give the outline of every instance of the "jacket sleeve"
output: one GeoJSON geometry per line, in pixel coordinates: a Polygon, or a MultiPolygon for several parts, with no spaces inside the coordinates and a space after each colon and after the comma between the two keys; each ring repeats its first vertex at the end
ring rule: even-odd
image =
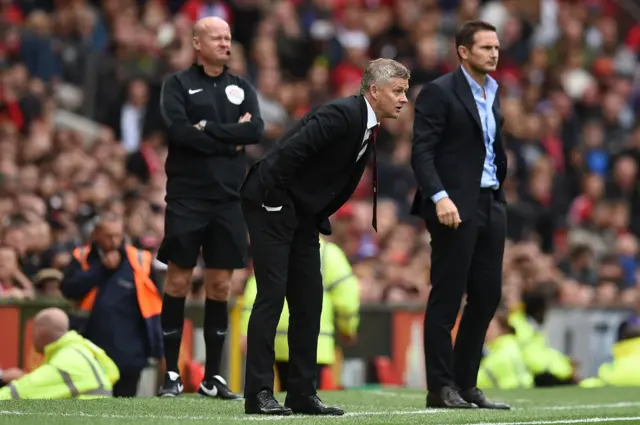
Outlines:
{"type": "Polygon", "coordinates": [[[100,262],[91,264],[88,270],[84,271],[77,259],[73,258],[71,262],[65,271],[61,287],[64,297],[69,299],[78,301],[85,297],[92,289],[103,281],[107,273],[107,269],[100,262]]]}
{"type": "Polygon", "coordinates": [[[298,172],[305,162],[321,151],[334,144],[343,142],[348,133],[352,113],[345,107],[334,104],[329,104],[319,108],[307,118],[307,122],[301,127],[299,131],[288,138],[280,142],[276,148],[279,152],[271,166],[269,176],[274,180],[267,183],[282,189],[288,188],[293,182],[298,172]]]}
{"type": "Polygon", "coordinates": [[[84,340],[84,344],[92,353],[94,357],[102,367],[112,386],[119,381],[120,377],[120,373],[119,369],[112,359],[109,357],[103,349],[99,347],[89,340],[85,338],[84,340]]]}
{"type": "Polygon", "coordinates": [[[248,329],[248,324],[252,309],[257,293],[257,291],[255,275],[251,275],[245,284],[245,288],[243,296],[243,307],[241,321],[241,335],[246,337],[248,329]]]}
{"type": "Polygon", "coordinates": [[[438,85],[429,82],[420,92],[416,99],[413,129],[413,140],[411,158],[411,165],[419,185],[426,195],[435,202],[447,194],[435,167],[435,149],[442,140],[446,121],[446,103],[445,94],[438,85]]]}
{"type": "Polygon", "coordinates": [[[250,113],[252,117],[250,121],[242,123],[220,124],[213,121],[207,121],[205,127],[204,132],[210,136],[215,140],[228,144],[237,145],[243,145],[258,144],[264,132],[264,123],[261,116],[256,90],[249,82],[242,80],[242,88],[245,94],[245,98],[241,105],[240,114],[242,116],[247,113],[250,113]]]}
{"type": "Polygon", "coordinates": [[[17,380],[13,381],[8,385],[0,389],[0,400],[23,399],[63,399],[70,398],[71,394],[69,388],[63,381],[57,368],[48,364],[44,364],[17,380]]]}
{"type": "Polygon", "coordinates": [[[341,333],[348,336],[352,336],[357,333],[359,322],[360,294],[359,282],[357,278],[353,273],[351,266],[342,250],[336,244],[327,244],[324,249],[326,250],[323,260],[323,271],[325,278],[325,287],[329,294],[334,308],[336,329],[341,333]]]}
{"type": "Polygon", "coordinates": [[[188,148],[197,151],[202,154],[211,155],[235,155],[236,151],[234,146],[226,145],[212,138],[204,132],[194,127],[195,123],[191,123],[187,116],[185,104],[185,94],[176,75],[172,75],[165,80],[162,85],[160,97],[160,108],[163,119],[167,127],[168,135],[171,143],[184,148],[188,148]]]}

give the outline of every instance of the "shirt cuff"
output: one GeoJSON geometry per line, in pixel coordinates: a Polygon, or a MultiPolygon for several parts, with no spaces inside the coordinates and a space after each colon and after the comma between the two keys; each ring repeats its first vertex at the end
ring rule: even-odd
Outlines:
{"type": "Polygon", "coordinates": [[[440,200],[448,196],[447,192],[443,190],[443,191],[438,192],[431,197],[431,199],[433,203],[437,203],[440,200]]]}

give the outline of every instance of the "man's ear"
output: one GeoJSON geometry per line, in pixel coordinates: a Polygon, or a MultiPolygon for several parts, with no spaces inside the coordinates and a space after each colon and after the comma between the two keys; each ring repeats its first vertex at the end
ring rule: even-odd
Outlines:
{"type": "Polygon", "coordinates": [[[470,52],[469,53],[469,49],[466,46],[462,45],[460,46],[458,46],[457,51],[461,59],[467,60],[470,52]]]}
{"type": "Polygon", "coordinates": [[[200,41],[198,37],[193,37],[192,40],[192,44],[193,48],[197,51],[200,51],[200,41]]]}
{"type": "Polygon", "coordinates": [[[370,92],[373,99],[377,100],[379,95],[379,89],[377,85],[375,84],[374,84],[370,86],[370,92]]]}

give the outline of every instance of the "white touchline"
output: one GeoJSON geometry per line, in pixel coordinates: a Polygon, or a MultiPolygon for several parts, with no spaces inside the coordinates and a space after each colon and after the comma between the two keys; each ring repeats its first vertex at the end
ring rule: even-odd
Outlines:
{"type": "Polygon", "coordinates": [[[623,422],[632,421],[640,421],[640,415],[635,417],[606,417],[592,418],[576,419],[544,420],[520,422],[489,422],[469,424],[467,425],[550,425],[573,424],[596,423],[603,423],[625,421],[623,422]]]}
{"type": "MultiPolygon", "coordinates": [[[[586,409],[613,408],[640,407],[640,402],[618,402],[614,403],[608,403],[569,405],[547,406],[537,406],[512,408],[512,410],[563,410],[586,409]]],[[[418,398],[425,399],[424,395],[409,393],[397,393],[381,390],[372,390],[371,394],[387,397],[412,398],[418,398]]],[[[533,403],[529,400],[517,399],[517,403],[533,403]]]]}
{"type": "MultiPolygon", "coordinates": [[[[124,414],[90,413],[75,412],[71,413],[41,412],[33,412],[9,410],[0,410],[0,416],[31,416],[99,418],[110,419],[143,419],[197,421],[217,420],[252,421],[264,421],[308,419],[308,416],[250,416],[246,415],[230,416],[192,415],[188,416],[164,415],[156,415],[152,414],[146,415],[135,414],[129,415],[124,414]]],[[[467,425],[545,425],[591,423],[602,423],[620,421],[640,421],[640,417],[608,417],[573,419],[543,420],[524,422],[490,422],[476,423],[467,425]]],[[[377,411],[348,412],[343,416],[324,417],[328,419],[335,419],[368,416],[396,416],[419,415],[429,415],[434,414],[438,415],[449,414],[460,411],[456,410],[430,409],[421,410],[377,411]]],[[[582,410],[604,408],[611,408],[640,407],[640,402],[617,402],[619,403],[576,405],[570,405],[522,408],[516,410],[540,411],[545,410],[582,410]]]]}
{"type": "Polygon", "coordinates": [[[107,419],[155,419],[198,420],[204,420],[221,419],[221,417],[203,416],[186,416],[160,415],[141,415],[137,414],[133,415],[98,413],[89,413],[75,412],[71,413],[57,412],[30,412],[20,411],[0,410],[0,415],[33,416],[62,417],[102,418],[107,419]]]}
{"type": "Polygon", "coordinates": [[[640,407],[640,402],[616,402],[618,403],[600,404],[571,405],[536,407],[522,409],[525,410],[561,410],[588,409],[611,408],[640,407]]]}

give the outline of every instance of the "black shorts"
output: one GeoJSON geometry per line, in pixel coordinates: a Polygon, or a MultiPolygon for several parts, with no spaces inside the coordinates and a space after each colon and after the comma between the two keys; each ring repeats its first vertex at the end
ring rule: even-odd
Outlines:
{"type": "Polygon", "coordinates": [[[171,262],[184,269],[195,268],[201,252],[206,268],[231,270],[244,268],[247,264],[248,244],[248,234],[240,203],[233,203],[221,204],[202,201],[184,200],[170,200],[167,204],[165,216],[164,237],[158,252],[157,259],[164,264],[171,262]]]}

